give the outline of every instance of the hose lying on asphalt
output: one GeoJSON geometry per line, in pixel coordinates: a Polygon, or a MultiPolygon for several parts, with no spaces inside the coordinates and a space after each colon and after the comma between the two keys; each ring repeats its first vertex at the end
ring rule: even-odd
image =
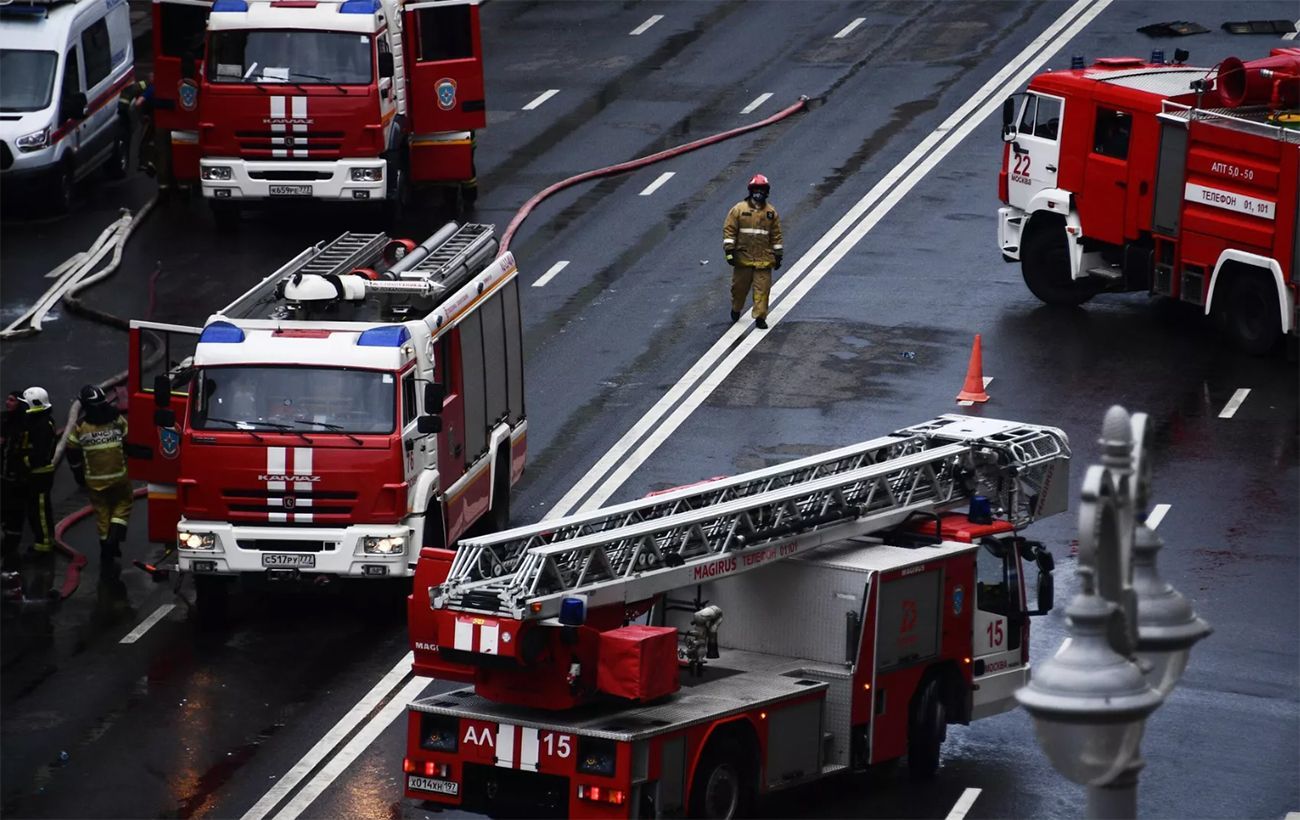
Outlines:
{"type": "Polygon", "coordinates": [[[797,102],[765,119],[667,149],[650,155],[614,165],[581,173],[555,183],[536,194],[525,203],[512,219],[503,235],[500,245],[501,253],[507,251],[515,233],[536,206],[541,202],[558,192],[581,182],[634,170],[696,150],[779,122],[806,107],[809,98],[802,95],[797,102]]]}

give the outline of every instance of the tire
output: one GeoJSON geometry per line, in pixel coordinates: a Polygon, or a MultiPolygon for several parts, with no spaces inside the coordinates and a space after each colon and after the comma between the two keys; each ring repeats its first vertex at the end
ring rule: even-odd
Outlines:
{"type": "Polygon", "coordinates": [[[1262,355],[1271,352],[1281,340],[1280,310],[1276,290],[1268,277],[1254,273],[1240,273],[1233,278],[1223,322],[1223,326],[1229,338],[1238,349],[1250,355],[1262,355]]]}
{"type": "Polygon", "coordinates": [[[395,230],[405,214],[410,198],[410,184],[408,167],[401,157],[406,153],[403,151],[398,153],[389,155],[387,163],[389,185],[387,189],[383,207],[383,218],[388,228],[395,230]]]}
{"type": "Polygon", "coordinates": [[[214,220],[218,229],[224,232],[229,232],[237,230],[240,223],[241,213],[240,206],[234,203],[211,200],[210,205],[214,220]]]}
{"type": "Polygon", "coordinates": [[[70,158],[64,161],[57,177],[55,186],[51,190],[51,205],[56,213],[65,214],[71,210],[75,199],[75,168],[70,158]]]}
{"type": "Polygon", "coordinates": [[[202,629],[207,630],[220,628],[227,623],[229,615],[229,601],[230,591],[235,579],[216,575],[196,575],[194,576],[195,602],[198,626],[202,629]]]}
{"type": "Polygon", "coordinates": [[[120,180],[126,178],[129,172],[130,164],[130,148],[131,142],[129,133],[125,127],[119,125],[114,137],[113,150],[108,161],[104,167],[105,176],[111,180],[120,180]]]}
{"type": "Polygon", "coordinates": [[[732,738],[712,739],[701,757],[692,782],[690,801],[690,816],[697,818],[718,818],[722,820],[745,816],[752,810],[756,787],[755,776],[740,745],[732,738]]]}
{"type": "Polygon", "coordinates": [[[1097,293],[1098,289],[1094,284],[1084,280],[1072,280],[1070,272],[1069,253],[1065,235],[1058,221],[1045,224],[1032,225],[1022,244],[1021,253],[1022,275],[1030,291],[1041,301],[1050,305],[1076,306],[1085,302],[1097,293]]]}
{"type": "Polygon", "coordinates": [[[946,708],[943,701],[940,681],[935,677],[924,684],[914,697],[910,712],[908,734],[908,768],[912,777],[923,780],[932,778],[939,768],[942,744],[946,738],[946,708]]]}

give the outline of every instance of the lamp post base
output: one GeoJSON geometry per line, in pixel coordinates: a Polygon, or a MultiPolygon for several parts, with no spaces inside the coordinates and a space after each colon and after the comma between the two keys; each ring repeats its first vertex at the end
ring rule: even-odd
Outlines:
{"type": "Polygon", "coordinates": [[[1114,780],[1104,786],[1091,786],[1087,788],[1087,817],[1091,820],[1134,820],[1137,816],[1137,796],[1138,774],[1145,765],[1145,761],[1139,756],[1124,768],[1114,780]]]}

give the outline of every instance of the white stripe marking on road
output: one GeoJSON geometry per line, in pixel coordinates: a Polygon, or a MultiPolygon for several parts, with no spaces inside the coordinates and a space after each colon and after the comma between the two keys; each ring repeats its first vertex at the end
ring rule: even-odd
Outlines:
{"type": "MultiPolygon", "coordinates": [[[[1283,40],[1294,40],[1297,35],[1297,31],[1294,30],[1281,36],[1283,40]]],[[[1297,20],[1294,24],[1296,28],[1300,29],[1300,20],[1297,20]]]]}
{"type": "Polygon", "coordinates": [[[120,644],[131,644],[137,641],[151,628],[175,608],[175,604],[162,604],[150,615],[134,629],[120,640],[120,644]]]}
{"type": "Polygon", "coordinates": [[[661,14],[657,14],[650,17],[636,28],[629,32],[629,36],[639,36],[665,17],[661,14]]]}
{"type": "Polygon", "coordinates": [[[739,112],[743,115],[751,113],[774,95],[770,92],[765,92],[753,100],[744,108],[739,112]]]}
{"type": "Polygon", "coordinates": [[[567,260],[561,260],[556,263],[531,285],[534,287],[543,287],[555,276],[571,263],[567,260]]]}
{"type": "Polygon", "coordinates": [[[981,788],[966,788],[963,793],[947,816],[946,820],[963,820],[975,801],[981,793],[981,788]]]}
{"type": "Polygon", "coordinates": [[[1156,504],[1147,516],[1145,522],[1148,528],[1152,530],[1156,529],[1171,508],[1171,504],[1156,504]]]}
{"type": "MultiPolygon", "coordinates": [[[[269,814],[346,737],[350,734],[407,675],[414,655],[410,651],[315,744],[302,759],[243,816],[242,820],[260,820],[269,814]]],[[[407,690],[403,689],[387,704],[400,703],[403,710],[409,702],[401,697],[407,690]]],[[[415,678],[407,684],[407,688],[416,683],[420,684],[420,691],[429,680],[422,678],[415,678]]],[[[384,728],[392,721],[392,717],[378,726],[384,728]]]]}
{"type": "Polygon", "coordinates": [[[1232,418],[1245,400],[1251,391],[1247,388],[1238,388],[1223,409],[1219,414],[1219,418],[1228,419],[1232,418]]]}
{"type": "Polygon", "coordinates": [[[639,193],[640,196],[649,196],[675,175],[675,172],[664,172],[652,183],[639,193]]]}
{"type": "Polygon", "coordinates": [[[537,108],[552,97],[559,93],[559,89],[549,89],[539,95],[521,109],[524,110],[532,110],[537,108]]]}
{"type": "Polygon", "coordinates": [[[841,39],[846,37],[862,24],[866,18],[860,17],[853,20],[833,36],[833,39],[841,39]]]}

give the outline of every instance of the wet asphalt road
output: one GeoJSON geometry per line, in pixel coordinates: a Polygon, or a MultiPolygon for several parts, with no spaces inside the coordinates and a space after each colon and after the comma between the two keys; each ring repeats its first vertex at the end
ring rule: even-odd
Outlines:
{"type": "MultiPolygon", "coordinates": [[[[1150,412],[1155,424],[1155,502],[1169,504],[1160,567],[1217,629],[1195,652],[1182,684],[1148,723],[1139,811],[1150,817],[1276,817],[1300,807],[1300,685],[1296,625],[1300,621],[1296,364],[1283,357],[1252,359],[1227,350],[1196,315],[1137,295],[1101,297],[1077,311],[1041,307],[994,248],[999,137],[989,119],[926,173],[801,301],[791,306],[748,356],[613,495],[615,501],[718,474],[736,473],[859,440],[954,410],[973,334],[982,333],[991,403],[966,412],[1062,426],[1072,438],[1075,494],[1109,404],[1150,412]],[[1252,392],[1232,419],[1218,415],[1237,388],[1252,392]]],[[[726,268],[718,254],[720,220],[756,170],[769,175],[787,233],[787,268],[951,113],[1066,10],[1066,3],[490,3],[483,8],[490,120],[477,154],[482,192],[475,219],[503,226],[528,196],[555,180],[762,118],[805,94],[812,109],[770,128],[624,176],[578,186],[541,205],[512,246],[521,264],[528,363],[529,469],[513,503],[516,523],[540,518],[727,329],[726,268]],[[543,287],[526,287],[561,260],[570,264],[543,287]],[[560,92],[530,112],[522,107],[551,87],[560,92]],[[647,197],[638,195],[667,170],[675,175],[647,197]],[[637,37],[629,33],[655,13],[665,17],[637,37]],[[866,19],[846,38],[832,36],[859,16],[866,19]],[[748,115],[738,112],[767,92],[774,96],[748,115]]],[[[127,573],[122,587],[95,585],[93,568],[45,635],[37,623],[5,624],[0,682],[0,812],[13,817],[240,817],[300,760],[406,652],[403,612],[364,590],[305,592],[245,601],[226,632],[201,635],[187,617],[192,591],[127,573]],[[163,605],[175,606],[135,644],[118,641],[163,605]]],[[[139,228],[117,276],[93,292],[95,304],[119,315],[194,325],[307,244],[355,227],[370,215],[322,208],[250,214],[236,234],[218,233],[200,200],[169,200],[139,228]]],[[[1021,712],[951,730],[939,779],[921,787],[888,770],[857,782],[833,781],[774,798],[763,809],[771,815],[944,817],[966,788],[982,789],[969,817],[1080,816],[1084,796],[1047,766],[1021,712]]],[[[1154,46],[1191,48],[1193,63],[1262,55],[1279,41],[1219,33],[1222,19],[1293,17],[1293,3],[1114,3],[1047,64],[1066,66],[1070,54],[1140,54],[1154,46]],[[1191,16],[1214,31],[1191,39],[1151,41],[1133,30],[1152,21],[1191,16]]],[[[89,242],[125,206],[136,210],[153,192],[147,178],[85,186],[85,200],[68,219],[25,219],[8,209],[0,231],[0,313],[8,323],[45,289],[40,275],[89,242]]],[[[59,313],[39,337],[0,345],[4,389],[40,381],[63,403],[81,383],[125,368],[124,335],[59,313]]],[[[425,817],[401,798],[402,722],[387,727],[303,812],[303,817],[425,817]]],[[[1059,558],[1058,603],[1075,590],[1069,547],[1077,522],[1067,514],[1034,526],[1059,558]]],[[[1032,650],[1043,658],[1064,636],[1061,608],[1038,622],[1032,650]]],[[[446,217],[432,208],[408,218],[410,234],[427,235],[446,217]]],[[[55,497],[63,513],[84,503],[63,473],[55,497]]],[[[80,525],[68,537],[94,560],[92,527],[80,525]]],[[[146,556],[140,520],[128,555],[146,556]]]]}

